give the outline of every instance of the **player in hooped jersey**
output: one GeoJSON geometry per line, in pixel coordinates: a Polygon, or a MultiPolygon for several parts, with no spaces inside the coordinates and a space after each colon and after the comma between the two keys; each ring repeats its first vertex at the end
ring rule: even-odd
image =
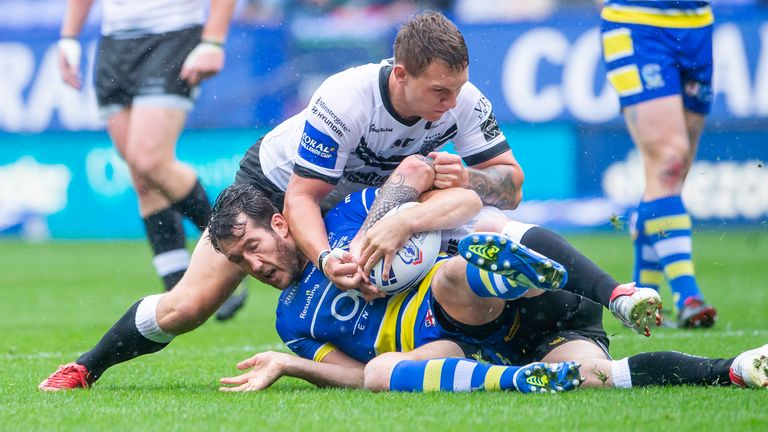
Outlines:
{"type": "Polygon", "coordinates": [[[695,157],[705,118],[711,107],[713,62],[712,43],[713,14],[709,1],[606,0],[601,15],[602,44],[608,79],[618,94],[621,108],[630,134],[643,159],[646,179],[643,195],[630,224],[635,252],[633,279],[643,286],[657,289],[665,279],[673,292],[679,327],[709,327],[715,324],[716,309],[706,303],[698,285],[692,260],[691,219],[681,198],[682,187],[695,157]]]}

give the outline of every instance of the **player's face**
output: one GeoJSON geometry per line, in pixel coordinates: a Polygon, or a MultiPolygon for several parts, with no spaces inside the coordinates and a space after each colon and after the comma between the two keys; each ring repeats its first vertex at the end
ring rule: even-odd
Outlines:
{"type": "Polygon", "coordinates": [[[468,80],[468,68],[457,72],[441,62],[432,62],[419,76],[408,75],[406,80],[405,89],[406,102],[412,111],[412,115],[421,117],[429,121],[438,121],[444,113],[456,106],[457,98],[462,87],[468,80]]]}
{"type": "Polygon", "coordinates": [[[304,261],[289,233],[284,219],[277,213],[272,219],[272,229],[266,229],[256,226],[251,220],[241,213],[243,220],[247,219],[247,223],[241,232],[236,232],[237,237],[222,239],[219,243],[222,252],[229,261],[236,265],[244,272],[263,282],[281,290],[286,288],[298,278],[304,261]]]}

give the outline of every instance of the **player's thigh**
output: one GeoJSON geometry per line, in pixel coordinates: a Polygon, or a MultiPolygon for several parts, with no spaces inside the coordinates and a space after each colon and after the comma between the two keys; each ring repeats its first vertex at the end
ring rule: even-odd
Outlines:
{"type": "Polygon", "coordinates": [[[157,315],[160,326],[163,330],[173,334],[183,333],[197,327],[210,317],[237,287],[244,275],[221,254],[215,251],[208,240],[206,230],[202,235],[192,254],[189,266],[179,283],[169,292],[165,294],[159,303],[157,315]]]}
{"type": "Polygon", "coordinates": [[[131,112],[129,108],[118,110],[108,116],[106,122],[107,131],[113,144],[120,155],[124,158],[125,151],[127,146],[131,112]]]}
{"type": "Polygon", "coordinates": [[[681,155],[687,154],[690,147],[684,109],[681,96],[677,95],[671,95],[638,103],[624,109],[624,117],[633,140],[645,158],[653,160],[665,157],[665,154],[670,152],[681,155]]]}
{"type": "Polygon", "coordinates": [[[147,105],[134,105],[131,111],[127,144],[125,156],[129,163],[141,166],[151,165],[158,163],[170,161],[175,158],[175,148],[187,116],[187,111],[177,108],[147,105]]]}

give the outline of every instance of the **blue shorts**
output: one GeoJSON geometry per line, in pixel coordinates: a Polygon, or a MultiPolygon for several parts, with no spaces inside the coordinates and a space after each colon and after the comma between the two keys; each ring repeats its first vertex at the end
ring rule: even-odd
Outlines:
{"type": "Polygon", "coordinates": [[[710,113],[712,98],[712,25],[695,28],[666,28],[643,25],[611,22],[602,19],[601,26],[603,56],[606,64],[608,79],[619,95],[621,108],[633,105],[645,101],[677,94],[682,95],[684,107],[688,110],[702,114],[710,113]]]}

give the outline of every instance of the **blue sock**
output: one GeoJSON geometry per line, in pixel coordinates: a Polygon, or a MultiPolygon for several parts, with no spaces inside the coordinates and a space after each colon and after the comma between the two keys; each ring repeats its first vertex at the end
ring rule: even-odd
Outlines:
{"type": "Polygon", "coordinates": [[[639,217],[642,221],[642,233],[655,252],[661,267],[673,293],[676,309],[680,310],[688,299],[695,298],[704,301],[697,284],[692,259],[691,232],[691,220],[679,196],[671,196],[640,204],[638,208],[639,217]]]}
{"type": "Polygon", "coordinates": [[[634,247],[634,259],[632,280],[637,282],[638,286],[649,288],[659,291],[660,285],[665,280],[663,270],[655,251],[644,234],[642,228],[647,211],[643,211],[645,203],[640,203],[639,207],[632,215],[629,222],[630,233],[634,247]]]}
{"type": "Polygon", "coordinates": [[[428,392],[432,391],[453,392],[462,392],[483,390],[487,391],[500,390],[515,390],[514,379],[514,373],[520,368],[516,366],[501,366],[482,363],[473,360],[458,358],[446,358],[444,359],[424,360],[420,361],[404,360],[399,362],[393,370],[390,379],[390,390],[408,392],[428,392]]]}
{"type": "MultiPolygon", "coordinates": [[[[469,287],[478,297],[496,297],[508,300],[513,300],[522,296],[529,288],[519,284],[513,279],[483,270],[471,264],[467,264],[466,269],[466,273],[469,287]]],[[[524,277],[522,274],[517,277],[524,277]]]]}

